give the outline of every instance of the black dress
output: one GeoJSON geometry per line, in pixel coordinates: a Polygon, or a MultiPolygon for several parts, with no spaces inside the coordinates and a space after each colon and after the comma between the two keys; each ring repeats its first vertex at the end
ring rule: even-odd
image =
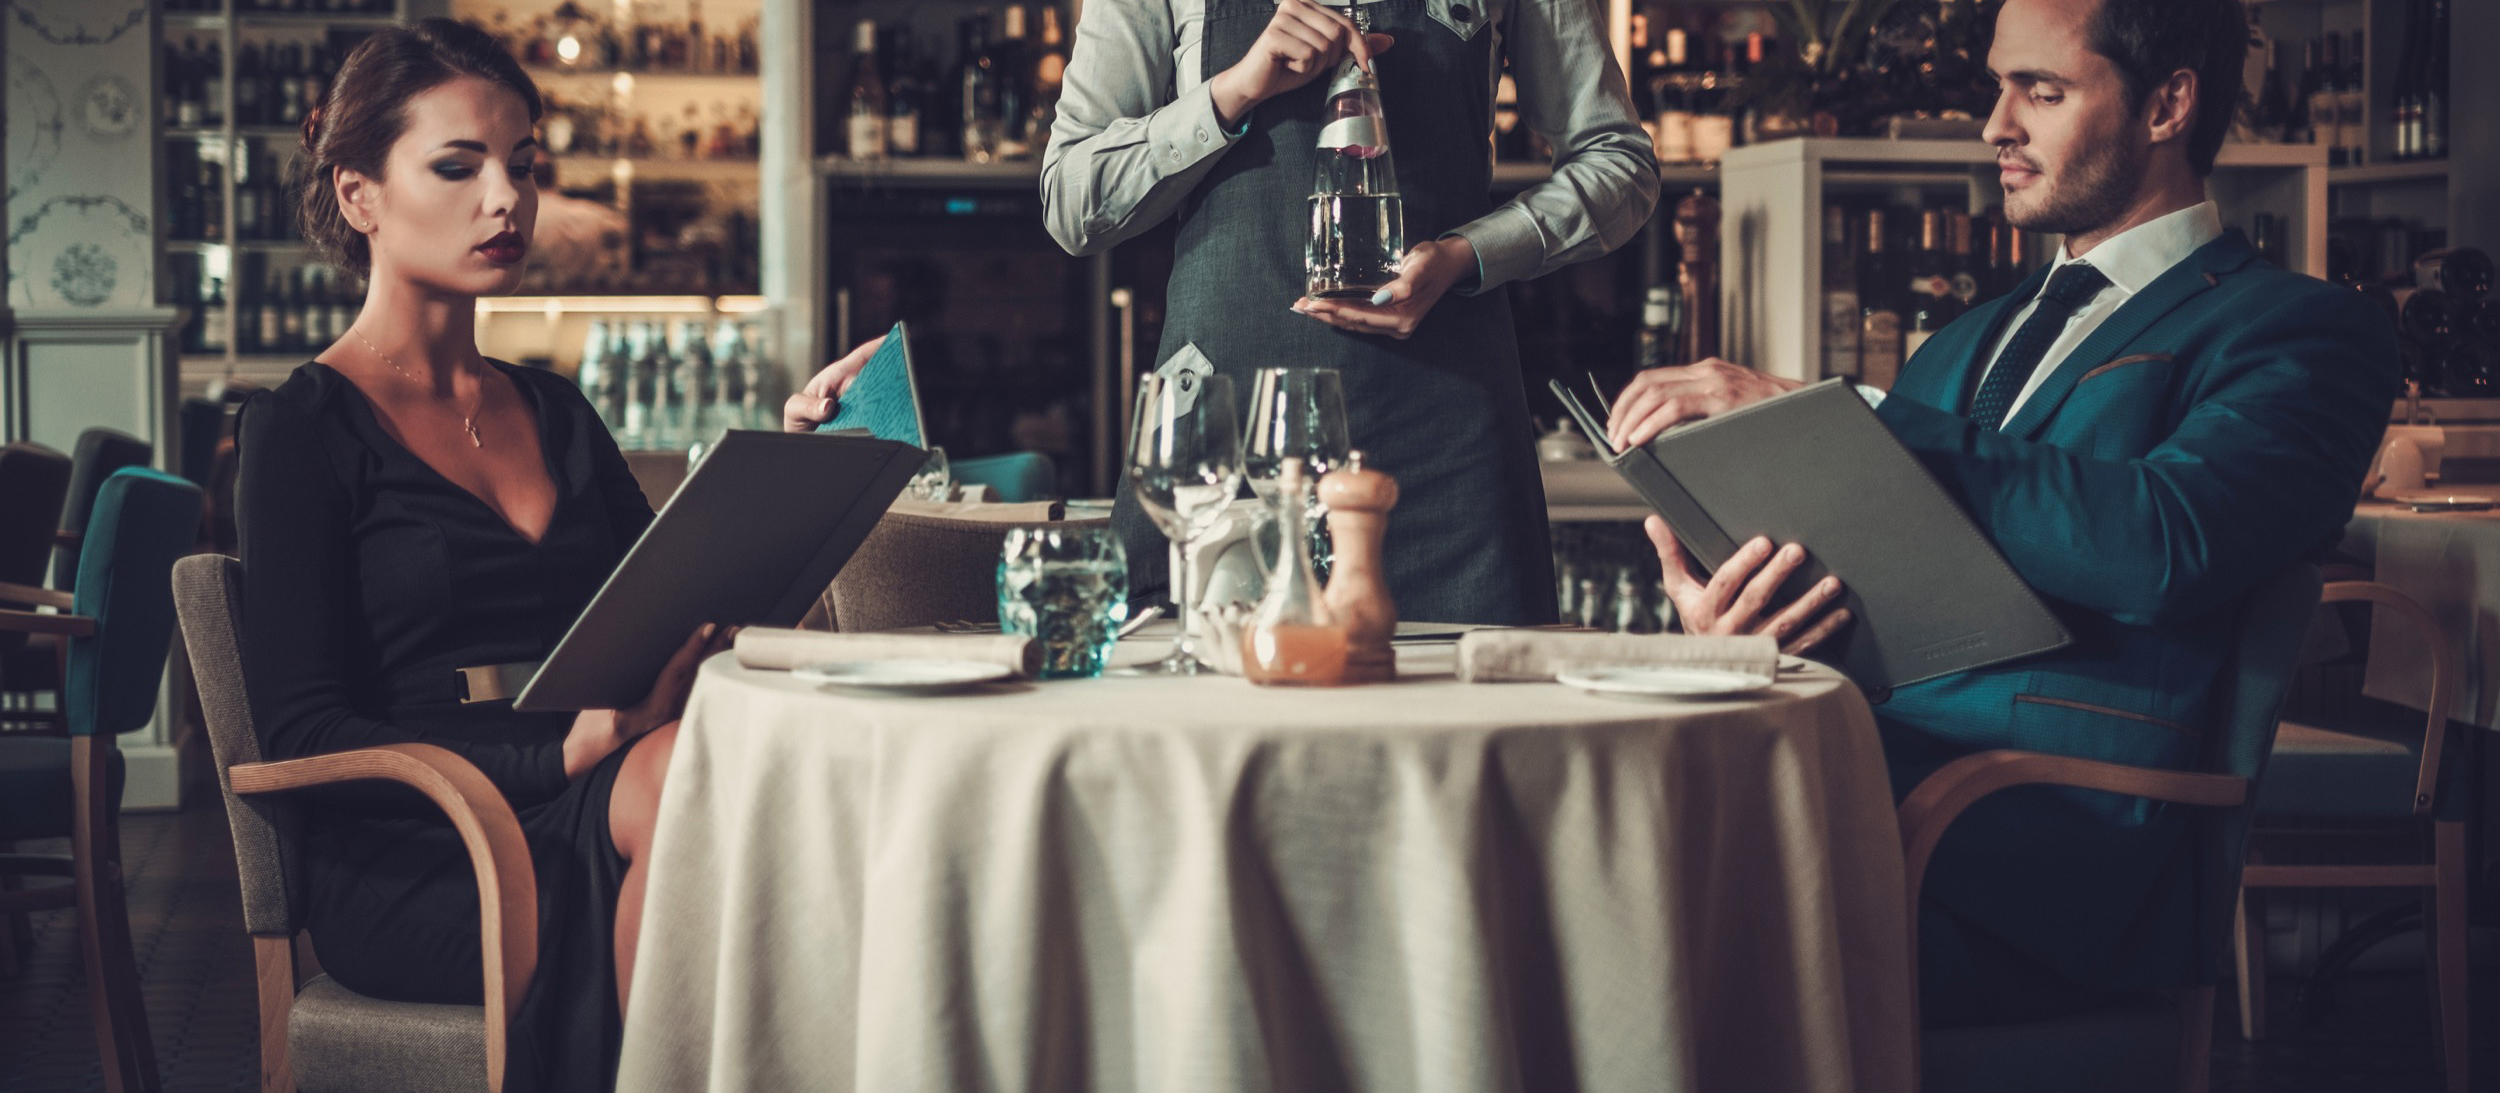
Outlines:
{"type": "MultiPolygon", "coordinates": [[[[455,668],[543,659],[654,515],[608,432],[578,390],[559,375],[497,364],[533,407],[545,463],[559,495],[551,524],[532,544],[483,501],[433,470],[384,431],[361,390],[318,361],[246,404],[238,427],[240,542],[245,574],[244,667],[264,754],[279,760],[412,740],[441,745],[473,761],[514,806],[533,855],[540,923],[538,969],[512,1024],[507,1088],[526,1091],[612,1088],[622,1028],[615,1009],[612,926],[623,863],[607,832],[608,795],[626,749],[618,749],[580,780],[566,779],[561,749],[572,715],[515,712],[508,701],[461,705],[453,688],[455,668]]],[[[355,992],[389,1000],[477,1004],[482,997],[478,905],[473,867],[449,822],[412,791],[370,782],[307,794],[308,929],[324,971],[355,992]]]]}

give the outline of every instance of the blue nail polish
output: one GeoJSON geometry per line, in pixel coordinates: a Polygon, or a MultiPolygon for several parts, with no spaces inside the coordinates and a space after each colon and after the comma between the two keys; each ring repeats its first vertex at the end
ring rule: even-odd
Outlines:
{"type": "Polygon", "coordinates": [[[1385,305],[1390,302],[1391,294],[1388,289],[1384,288],[1374,293],[1370,298],[1370,303],[1376,306],[1385,305]]]}

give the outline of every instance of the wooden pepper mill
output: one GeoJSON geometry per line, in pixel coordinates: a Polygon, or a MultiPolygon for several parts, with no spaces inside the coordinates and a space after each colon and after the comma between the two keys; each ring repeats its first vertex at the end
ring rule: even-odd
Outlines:
{"type": "Polygon", "coordinates": [[[1335,549],[1329,578],[1323,598],[1336,624],[1347,633],[1348,647],[1344,683],[1388,682],[1395,678],[1395,659],[1391,642],[1398,618],[1381,569],[1387,514],[1398,501],[1398,484],[1392,476],[1365,467],[1363,452],[1352,451],[1344,465],[1323,475],[1318,490],[1335,549]]]}

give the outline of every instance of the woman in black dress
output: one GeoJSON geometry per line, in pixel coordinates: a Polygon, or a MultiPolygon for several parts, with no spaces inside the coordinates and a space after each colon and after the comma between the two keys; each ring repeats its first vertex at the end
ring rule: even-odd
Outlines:
{"type": "MultiPolygon", "coordinates": [[[[484,359],[474,343],[475,298],[516,287],[536,216],[534,125],[542,104],[528,77],[487,35],[446,19],[379,31],[351,53],[302,131],[308,172],[299,214],[306,237],[370,285],[349,334],[244,408],[238,432],[247,683],[266,754],[281,759],[415,740],[447,747],[474,762],[514,806],[532,851],[540,916],[539,966],[512,1024],[507,1089],[611,1088],[641,907],[642,861],[680,711],[697,663],[727,640],[710,626],[690,637],[636,708],[564,714],[514,712],[509,701],[462,702],[457,670],[543,659],[654,514],[589,402],[565,378],[484,359]]],[[[458,836],[437,811],[396,786],[338,786],[310,799],[308,928],[323,969],[348,988],[380,999],[477,1004],[483,995],[475,878],[458,836]]],[[[812,426],[871,346],[819,374],[785,412],[790,429],[812,426]]]]}

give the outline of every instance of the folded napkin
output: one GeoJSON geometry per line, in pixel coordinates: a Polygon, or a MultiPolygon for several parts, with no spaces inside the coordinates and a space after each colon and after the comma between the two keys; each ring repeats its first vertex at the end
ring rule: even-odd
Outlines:
{"type": "Polygon", "coordinates": [[[1061,504],[1054,501],[1022,502],[1015,503],[970,501],[931,502],[914,499],[900,499],[890,507],[891,512],[966,520],[995,521],[1005,523],[1042,523],[1061,519],[1061,504]]]}
{"type": "Polygon", "coordinates": [[[740,630],[733,649],[741,666],[752,669],[788,670],[805,664],[842,661],[914,659],[961,660],[1003,664],[1029,679],[1039,671],[1042,646],[1028,637],[1001,635],[953,635],[876,632],[840,633],[757,627],[740,630]]]}
{"type": "Polygon", "coordinates": [[[1505,629],[1468,631],[1458,642],[1457,678],[1464,682],[1504,682],[1549,681],[1565,666],[1636,666],[1669,665],[1720,668],[1775,678],[1779,656],[1776,641],[1768,636],[1644,635],[1505,629]]]}

